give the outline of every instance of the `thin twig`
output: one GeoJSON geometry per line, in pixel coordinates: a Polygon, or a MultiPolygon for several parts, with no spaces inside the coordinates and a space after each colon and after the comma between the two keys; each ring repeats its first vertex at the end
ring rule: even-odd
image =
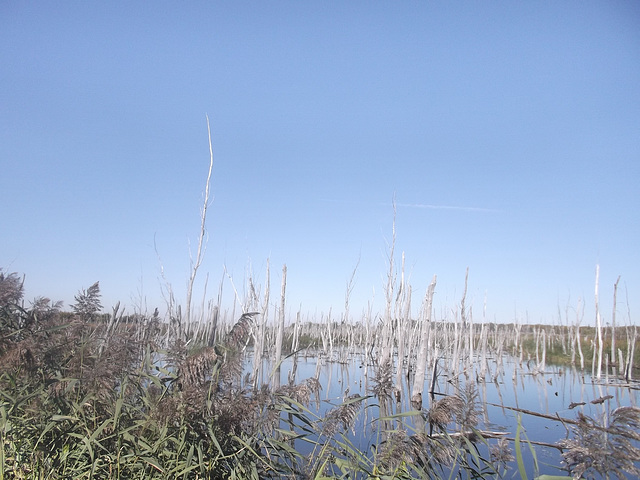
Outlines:
{"type": "MultiPolygon", "coordinates": [[[[551,415],[520,408],[501,405],[489,402],[486,403],[489,405],[514,411],[538,417],[556,421],[560,421],[561,423],[566,424],[578,425],[583,424],[579,421],[561,417],[556,413],[556,415],[551,415]]],[[[607,427],[603,427],[596,425],[590,425],[590,429],[591,428],[605,432],[611,432],[611,429],[607,427]]],[[[636,439],[633,435],[628,435],[621,431],[616,431],[616,434],[636,440],[636,439]]]]}

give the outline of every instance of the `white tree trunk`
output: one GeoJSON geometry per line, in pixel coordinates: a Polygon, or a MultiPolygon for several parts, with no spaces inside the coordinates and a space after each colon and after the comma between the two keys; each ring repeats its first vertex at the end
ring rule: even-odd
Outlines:
{"type": "Polygon", "coordinates": [[[611,361],[614,362],[616,361],[616,319],[617,297],[617,292],[618,286],[620,279],[619,275],[614,285],[613,304],[612,318],[611,341],[611,361]]]}
{"type": "Polygon", "coordinates": [[[405,355],[406,339],[406,334],[405,330],[409,320],[405,315],[406,313],[405,304],[410,301],[407,295],[407,287],[405,283],[405,255],[403,251],[402,256],[401,277],[399,289],[396,298],[395,319],[397,324],[395,339],[397,343],[397,361],[395,386],[396,394],[396,398],[400,398],[402,389],[403,363],[405,355]]]}
{"type": "Polygon", "coordinates": [[[281,303],[279,311],[276,340],[274,365],[276,365],[276,369],[273,381],[273,388],[274,390],[280,387],[280,365],[282,353],[282,344],[284,331],[285,313],[286,276],[287,272],[287,266],[283,264],[281,294],[281,303]]]}
{"type": "MultiPolygon", "coordinates": [[[[599,265],[596,265],[595,295],[595,305],[596,321],[597,341],[596,345],[597,353],[597,371],[596,378],[599,380],[601,377],[602,355],[603,349],[603,344],[602,331],[601,318],[599,308],[599,265]]],[[[594,358],[596,353],[594,350],[594,358]]]]}
{"type": "Polygon", "coordinates": [[[416,405],[422,405],[422,398],[424,387],[428,356],[428,345],[429,341],[430,325],[432,317],[432,313],[433,297],[437,279],[435,274],[427,290],[421,314],[421,335],[420,348],[418,354],[411,400],[416,405]]]}

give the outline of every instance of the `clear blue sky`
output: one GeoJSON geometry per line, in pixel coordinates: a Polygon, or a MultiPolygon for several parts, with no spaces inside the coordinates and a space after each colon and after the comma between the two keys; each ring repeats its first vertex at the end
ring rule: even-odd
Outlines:
{"type": "MultiPolygon", "coordinates": [[[[206,115],[210,116],[215,159],[206,254],[195,299],[199,305],[204,277],[209,274],[208,298],[215,297],[225,266],[242,296],[249,269],[264,290],[265,264],[270,258],[272,302],[278,304],[282,264],[288,265],[287,311],[341,317],[348,278],[357,264],[350,315],[357,320],[369,301],[381,313],[395,195],[398,263],[404,250],[415,312],[434,273],[438,275],[435,305],[437,318],[451,316],[462,295],[466,267],[470,269],[468,299],[475,320],[556,322],[558,309],[586,302],[585,323],[593,323],[595,266],[599,263],[603,319],[610,321],[613,284],[620,274],[618,322],[627,322],[627,301],[634,322],[640,310],[640,2],[561,2],[30,2],[4,1],[0,7],[0,168],[0,267],[26,275],[27,300],[41,295],[70,304],[78,290],[100,280],[106,310],[120,299],[131,311],[142,295],[149,310],[162,306],[159,256],[179,302],[184,303],[189,266],[188,244],[197,244],[199,216],[209,160],[206,115]]],[[[225,303],[234,299],[226,279],[225,303]]]]}

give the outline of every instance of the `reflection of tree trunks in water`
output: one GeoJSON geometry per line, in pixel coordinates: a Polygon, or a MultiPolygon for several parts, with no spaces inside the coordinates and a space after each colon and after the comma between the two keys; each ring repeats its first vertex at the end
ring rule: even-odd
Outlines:
{"type": "Polygon", "coordinates": [[[629,333],[629,328],[627,328],[627,340],[628,344],[627,351],[627,358],[625,376],[626,381],[632,381],[632,376],[633,360],[635,352],[635,346],[637,335],[637,328],[634,324],[633,331],[633,335],[630,340],[629,333]]]}
{"type": "Polygon", "coordinates": [[[293,353],[293,364],[288,376],[288,383],[291,385],[295,384],[295,380],[297,372],[298,356],[299,337],[300,331],[300,318],[302,312],[298,311],[296,317],[296,322],[294,326],[294,331],[293,335],[291,352],[293,353]]]}
{"type": "Polygon", "coordinates": [[[419,414],[414,416],[413,419],[415,423],[416,432],[420,433],[421,432],[426,432],[426,422],[424,417],[422,413],[419,414]]]}
{"type": "Polygon", "coordinates": [[[330,393],[330,387],[333,383],[332,382],[333,368],[329,364],[328,371],[327,386],[325,400],[329,401],[331,400],[330,393]]]}
{"type": "Polygon", "coordinates": [[[394,429],[393,421],[390,418],[393,412],[392,411],[390,397],[384,396],[379,398],[379,413],[380,423],[379,428],[382,435],[382,440],[386,441],[394,429]]]}
{"type": "MultiPolygon", "coordinates": [[[[481,397],[483,401],[480,402],[480,407],[482,411],[484,425],[489,425],[490,422],[488,412],[486,401],[487,397],[487,382],[481,382],[481,386],[480,388],[482,393],[482,397],[481,397]]],[[[499,396],[500,404],[504,403],[502,395],[501,390],[497,381],[495,383],[497,388],[498,396],[499,396]]]]}
{"type": "Polygon", "coordinates": [[[580,333],[580,323],[582,319],[582,316],[584,312],[582,308],[582,303],[583,302],[579,301],[577,310],[576,311],[576,343],[580,360],[580,366],[581,370],[584,370],[584,356],[582,351],[580,333]]]}

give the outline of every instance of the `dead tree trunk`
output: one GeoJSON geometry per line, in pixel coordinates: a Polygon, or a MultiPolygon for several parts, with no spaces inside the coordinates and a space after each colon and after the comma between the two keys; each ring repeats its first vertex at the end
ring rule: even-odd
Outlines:
{"type": "Polygon", "coordinates": [[[619,275],[614,285],[613,303],[612,316],[611,343],[611,361],[614,362],[616,361],[616,322],[617,292],[618,286],[620,279],[619,275]]]}
{"type": "MultiPolygon", "coordinates": [[[[595,295],[595,303],[596,325],[597,341],[596,346],[597,354],[597,371],[596,378],[599,380],[601,377],[602,357],[603,345],[602,331],[601,318],[599,308],[599,265],[596,265],[595,295]]],[[[594,349],[594,358],[596,354],[596,352],[594,349]]]]}
{"type": "Polygon", "coordinates": [[[285,314],[285,299],[287,266],[283,264],[281,294],[281,303],[279,312],[276,339],[274,364],[276,367],[275,374],[273,380],[273,388],[274,390],[280,387],[280,374],[281,370],[280,365],[282,353],[282,346],[284,330],[285,314]]]}
{"type": "Polygon", "coordinates": [[[429,337],[432,315],[433,301],[433,297],[437,279],[435,274],[427,290],[420,318],[421,324],[421,333],[420,348],[418,354],[411,399],[413,404],[417,408],[422,406],[422,398],[424,387],[425,375],[427,366],[429,337]]]}

